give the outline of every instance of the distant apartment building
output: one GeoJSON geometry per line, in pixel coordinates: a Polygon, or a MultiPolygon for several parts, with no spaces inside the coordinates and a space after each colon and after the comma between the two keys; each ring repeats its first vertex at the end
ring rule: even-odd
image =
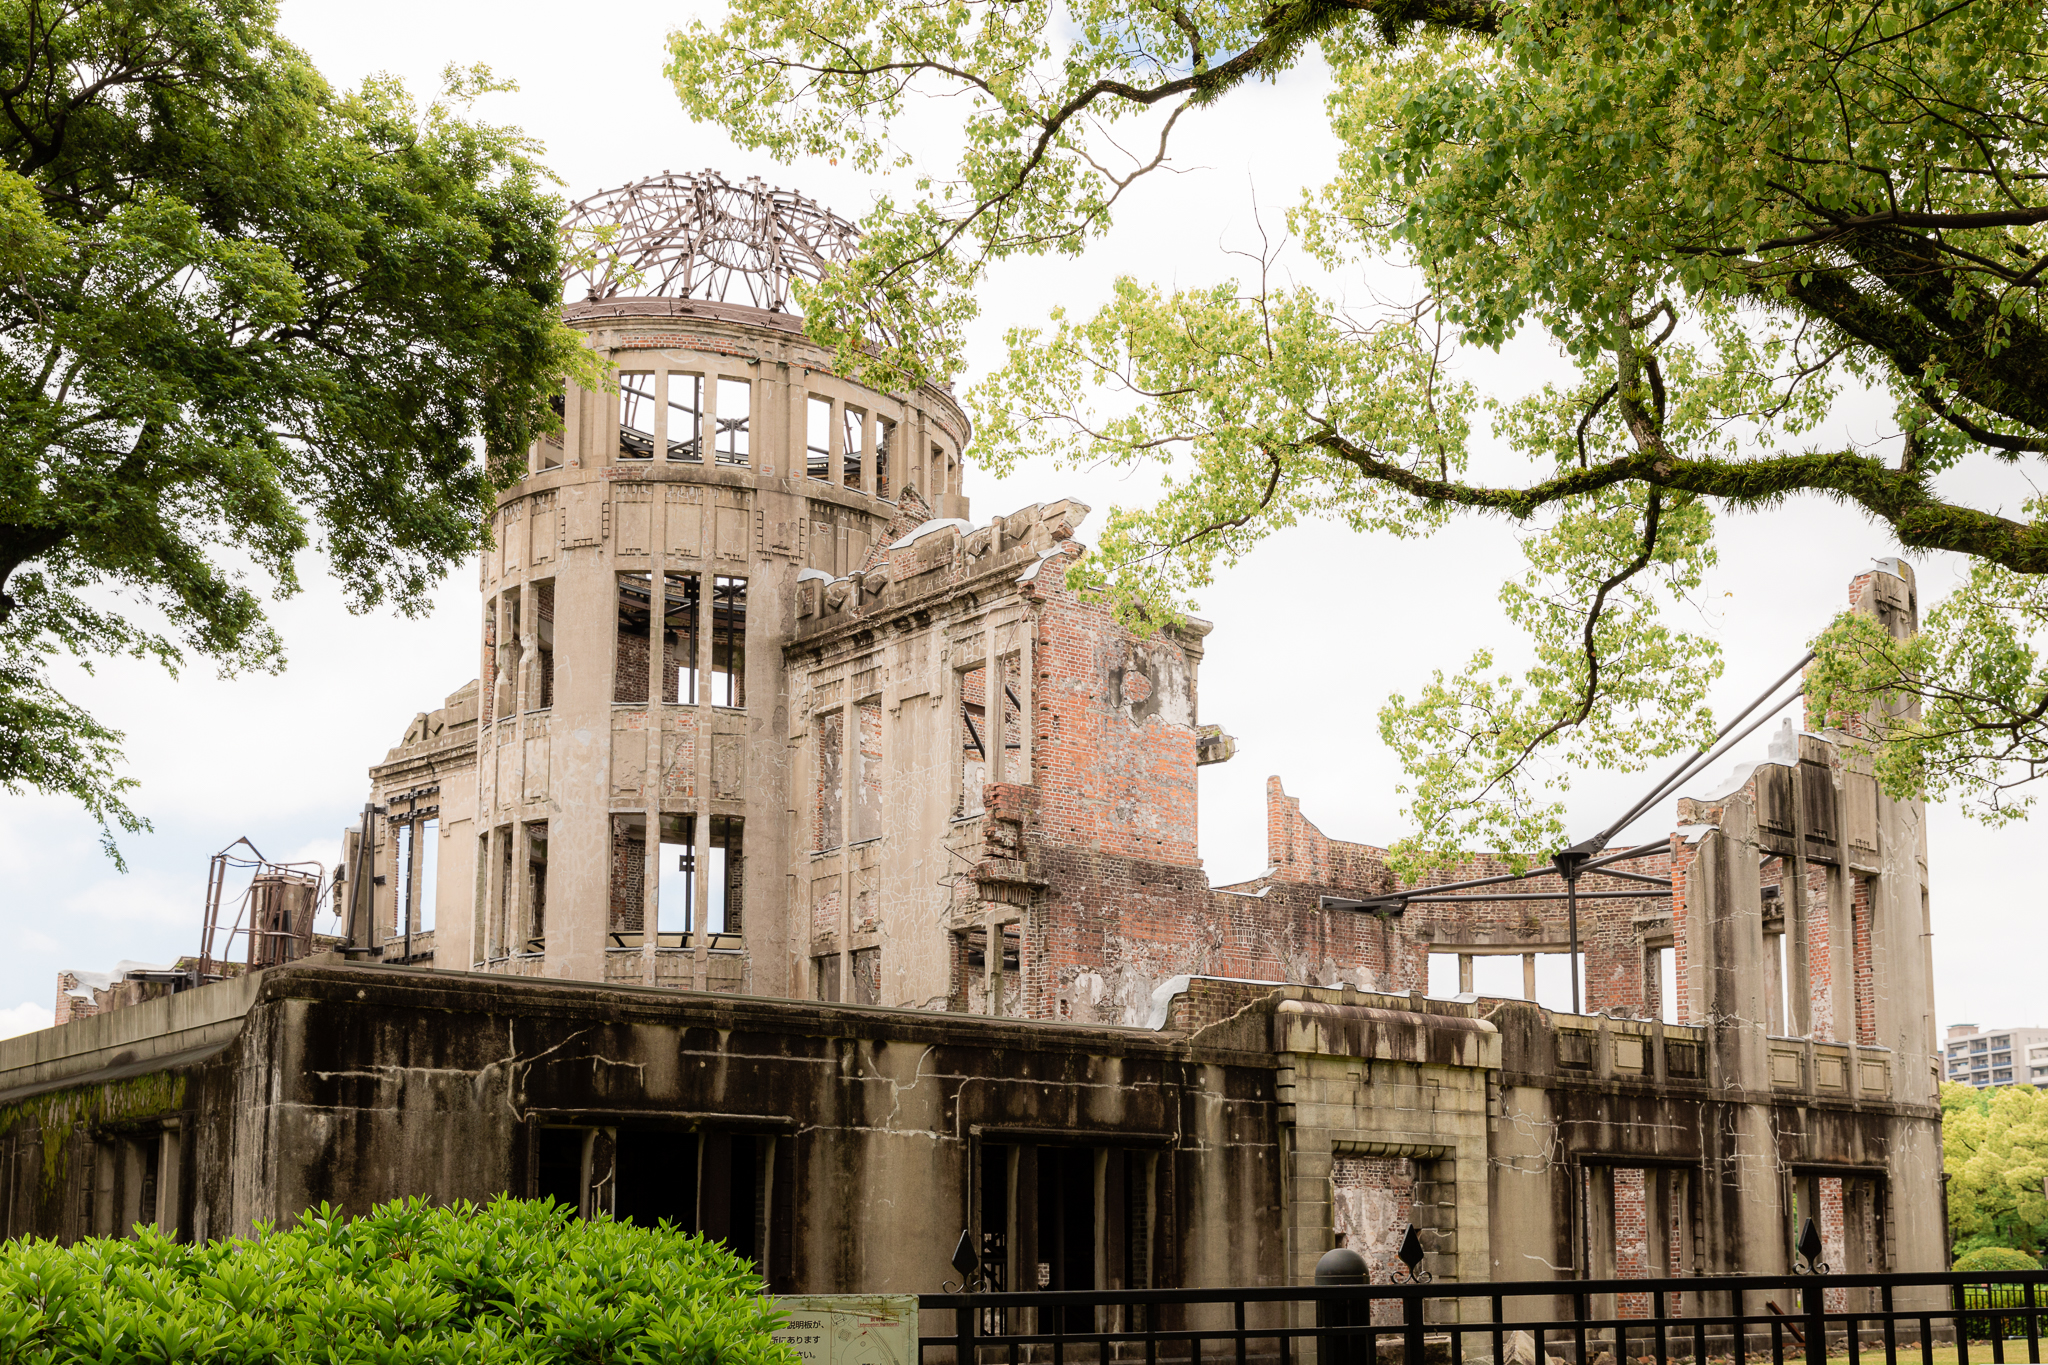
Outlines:
{"type": "Polygon", "coordinates": [[[1945,1046],[1946,1080],[1984,1088],[2020,1083],[2041,1085],[2048,1084],[2048,1028],[2021,1028],[1985,1029],[1973,1024],[1949,1025],[1945,1046]]]}

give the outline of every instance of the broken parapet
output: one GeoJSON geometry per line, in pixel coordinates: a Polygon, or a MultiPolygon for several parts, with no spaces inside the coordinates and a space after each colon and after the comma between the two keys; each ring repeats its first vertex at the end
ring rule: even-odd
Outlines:
{"type": "Polygon", "coordinates": [[[1034,504],[979,528],[960,518],[930,518],[875,549],[863,569],[836,579],[814,571],[805,573],[798,584],[795,610],[800,635],[843,624],[846,618],[864,616],[944,597],[965,583],[1012,570],[1011,582],[1035,577],[1044,561],[1062,553],[1079,554],[1072,537],[1090,509],[1084,504],[1068,499],[1046,504],[1034,504]]]}

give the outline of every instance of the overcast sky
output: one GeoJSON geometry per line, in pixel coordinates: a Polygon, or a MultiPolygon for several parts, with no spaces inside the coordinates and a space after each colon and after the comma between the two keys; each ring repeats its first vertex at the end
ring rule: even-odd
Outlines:
{"type": "MultiPolygon", "coordinates": [[[[271,858],[332,860],[366,793],[365,769],[398,740],[411,718],[475,676],[476,578],[463,570],[444,585],[431,618],[352,617],[311,562],[305,592],[272,612],[291,655],[285,674],[223,681],[198,668],[176,681],[141,664],[105,663],[95,677],[65,675],[65,690],[128,737],[128,766],[154,833],[122,839],[132,870],[123,877],[99,854],[93,822],[64,800],[0,796],[0,921],[9,950],[0,961],[0,1036],[47,1024],[60,968],[106,969],[122,958],[162,962],[196,950],[208,855],[244,835],[271,858]]],[[[1511,657],[1518,646],[1494,599],[1501,579],[1522,566],[1506,523],[1465,521],[1419,545],[1311,526],[1268,546],[1202,598],[1199,614],[1215,622],[1201,676],[1201,716],[1239,737],[1236,760],[1202,770],[1202,852],[1213,881],[1241,880],[1264,870],[1265,781],[1274,774],[1333,837],[1387,844],[1400,834],[1397,770],[1377,737],[1376,712],[1388,692],[1409,692],[1483,645],[1511,657]]],[[[480,104],[478,114],[531,132],[572,199],[649,174],[709,167],[800,189],[852,218],[867,210],[874,187],[840,166],[779,166],[684,118],[662,75],[664,33],[697,12],[685,3],[569,7],[470,0],[284,0],[281,26],[338,86],[383,70],[431,93],[446,62],[486,62],[523,89],[480,104]]],[[[1313,74],[1273,87],[1252,87],[1182,121],[1177,171],[1136,188],[1112,236],[1079,262],[1035,262],[1004,268],[984,293],[967,382],[995,362],[1003,329],[1040,320],[1050,300],[1087,310],[1119,273],[1168,284],[1203,285],[1244,269],[1218,248],[1253,249],[1303,189],[1328,177],[1333,155],[1313,74]]],[[[1810,499],[1721,523],[1722,564],[1703,599],[1729,664],[1714,699],[1726,715],[1791,665],[1843,599],[1848,579],[1897,547],[1857,513],[1810,499]]],[[[2042,879],[2025,870],[2040,829],[1983,830],[1948,809],[1930,815],[1936,974],[1941,1023],[2048,1024],[2038,985],[2042,879]]],[[[977,520],[1066,495],[1102,511],[1142,487],[1028,467],[1005,481],[969,472],[977,520]]],[[[1648,774],[1585,774],[1570,802],[1575,838],[1601,827],[1653,784],[1648,774]]],[[[1467,375],[1495,392],[1518,392],[1556,371],[1547,349],[1534,343],[1468,366],[1467,375]]],[[[1956,566],[1940,557],[1914,556],[1926,601],[1955,580],[1956,566]]],[[[1883,412],[1851,404],[1843,429],[1862,439],[1882,434],[1883,412]]],[[[1646,838],[1669,822],[1661,815],[1635,827],[1646,838]]],[[[2016,505],[2022,484],[1988,491],[2016,505]]],[[[1478,984],[1518,993],[1520,980],[1478,984]]]]}

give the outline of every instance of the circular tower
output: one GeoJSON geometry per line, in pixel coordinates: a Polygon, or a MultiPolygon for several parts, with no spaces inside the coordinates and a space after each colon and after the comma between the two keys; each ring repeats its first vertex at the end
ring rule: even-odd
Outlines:
{"type": "Polygon", "coordinates": [[[829,353],[806,340],[789,295],[793,276],[816,278],[852,251],[855,227],[800,195],[705,172],[642,180],[575,205],[566,227],[588,254],[568,283],[564,316],[606,360],[616,391],[568,390],[562,401],[564,436],[535,444],[523,482],[501,494],[481,572],[483,607],[476,780],[475,909],[468,923],[441,923],[437,966],[788,996],[800,987],[786,878],[794,827],[783,645],[793,632],[795,587],[805,575],[843,576],[861,567],[874,543],[930,518],[966,515],[958,480],[969,423],[946,390],[883,393],[831,372],[829,353]]]}

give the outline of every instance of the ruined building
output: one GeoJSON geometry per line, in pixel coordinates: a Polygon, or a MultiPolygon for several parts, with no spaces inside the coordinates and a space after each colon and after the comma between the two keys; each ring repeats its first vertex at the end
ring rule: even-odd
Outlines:
{"type": "MultiPolygon", "coordinates": [[[[616,371],[618,391],[565,394],[565,438],[536,445],[525,479],[502,495],[480,572],[479,677],[415,720],[381,765],[335,884],[346,950],[265,966],[0,1044],[0,1231],[74,1237],[152,1220],[187,1237],[231,1236],[324,1199],[352,1209],[394,1196],[552,1195],[587,1212],[674,1220],[729,1240],[784,1290],[932,1290],[965,1228],[990,1282],[1015,1288],[1296,1283],[1340,1240],[1383,1268],[1412,1224],[1440,1281],[1784,1270],[1808,1215],[1841,1269],[1936,1269],[1943,1256],[1925,841],[1919,804],[1889,799],[1838,734],[1784,732],[1718,792],[1695,774],[1657,805],[1676,819],[1646,844],[1586,848],[1530,877],[1483,857],[1418,887],[1396,882],[1383,849],[1325,836],[1271,780],[1265,875],[1211,887],[1197,857],[1196,771],[1234,746],[1197,708],[1205,622],[1136,637],[1064,583],[1088,509],[1052,500],[976,525],[959,485],[967,422],[943,388],[885,394],[835,374],[788,310],[788,273],[825,269],[852,231],[804,200],[707,176],[660,178],[582,209],[630,227],[564,311],[616,371]],[[1583,952],[1583,1013],[1465,993],[1428,999],[1429,956],[1521,958],[1583,952]]],[[[1918,617],[1910,569],[1891,560],[1852,584],[1852,601],[1905,635],[1918,617]]]]}

